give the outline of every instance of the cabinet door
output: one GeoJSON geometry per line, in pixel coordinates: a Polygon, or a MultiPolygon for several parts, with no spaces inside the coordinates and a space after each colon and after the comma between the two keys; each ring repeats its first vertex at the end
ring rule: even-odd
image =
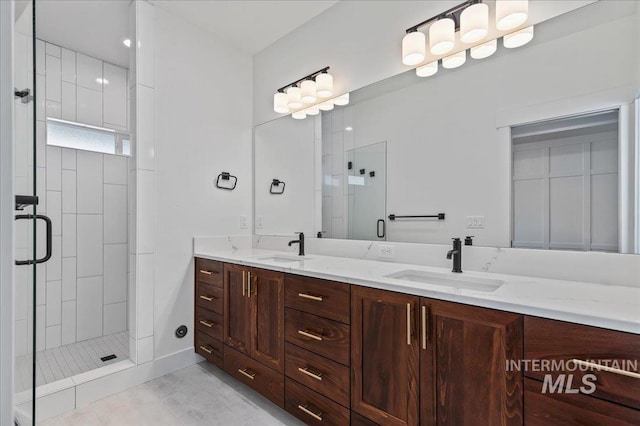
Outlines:
{"type": "Polygon", "coordinates": [[[284,280],[283,273],[252,268],[249,283],[248,294],[252,301],[252,324],[254,328],[252,335],[251,357],[280,372],[284,371],[284,280]]]}
{"type": "Polygon", "coordinates": [[[227,345],[239,351],[249,355],[250,349],[252,328],[251,319],[251,300],[247,294],[247,282],[249,269],[238,265],[224,264],[224,299],[225,303],[224,314],[224,340],[227,345]]]}
{"type": "Polygon", "coordinates": [[[421,299],[421,424],[426,425],[473,425],[484,424],[521,425],[523,421],[522,373],[506,371],[507,360],[521,360],[523,324],[521,315],[447,302],[421,299]]]}
{"type": "Polygon", "coordinates": [[[387,425],[417,425],[419,413],[418,398],[419,391],[418,380],[419,376],[417,318],[419,301],[418,297],[380,290],[353,286],[351,291],[352,375],[352,410],[377,423],[387,425]]]}

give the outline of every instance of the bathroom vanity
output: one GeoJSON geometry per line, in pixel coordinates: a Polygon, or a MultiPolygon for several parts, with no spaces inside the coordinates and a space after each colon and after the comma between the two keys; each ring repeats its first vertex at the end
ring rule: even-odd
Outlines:
{"type": "Polygon", "coordinates": [[[640,361],[640,324],[637,313],[606,306],[607,293],[626,290],[622,287],[593,286],[587,298],[598,308],[588,312],[582,300],[567,301],[565,310],[545,309],[542,299],[531,296],[527,304],[526,290],[534,280],[547,299],[568,291],[585,292],[583,283],[472,272],[459,275],[437,268],[315,255],[304,256],[254,249],[209,252],[196,252],[195,290],[195,349],[201,356],[308,424],[363,425],[499,424],[508,425],[573,424],[577,421],[606,425],[640,424],[640,371],[623,369],[640,361]],[[621,361],[622,368],[547,371],[525,360],[571,361],[589,367],[588,363],[604,359],[621,361]],[[574,378],[556,383],[563,374],[574,378]],[[545,384],[547,373],[554,381],[545,384]],[[584,385],[591,381],[596,389],[584,385]]]}

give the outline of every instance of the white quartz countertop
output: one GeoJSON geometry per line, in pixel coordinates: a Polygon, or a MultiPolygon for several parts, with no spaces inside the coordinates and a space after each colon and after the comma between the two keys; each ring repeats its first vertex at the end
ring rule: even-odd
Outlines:
{"type": "Polygon", "coordinates": [[[341,282],[489,308],[640,334],[640,288],[489,273],[471,271],[455,274],[444,268],[309,254],[294,262],[284,263],[266,259],[276,257],[299,258],[294,253],[255,249],[233,249],[196,251],[193,256],[209,259],[341,282]],[[487,278],[506,281],[498,290],[490,292],[422,283],[386,277],[391,274],[406,270],[448,274],[453,278],[464,276],[464,279],[487,278]]]}

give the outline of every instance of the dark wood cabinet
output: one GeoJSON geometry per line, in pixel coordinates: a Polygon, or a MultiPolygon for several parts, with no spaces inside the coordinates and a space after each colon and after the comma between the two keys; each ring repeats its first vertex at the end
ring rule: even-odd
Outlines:
{"type": "Polygon", "coordinates": [[[250,269],[242,266],[236,265],[224,264],[224,343],[229,346],[247,355],[250,355],[252,335],[252,301],[247,295],[247,276],[250,269]]]}
{"type": "Polygon", "coordinates": [[[507,371],[507,360],[517,361],[522,359],[522,316],[517,314],[423,298],[420,303],[421,333],[420,339],[421,353],[421,425],[472,425],[477,424],[522,425],[523,419],[522,373],[507,371]]]}
{"type": "Polygon", "coordinates": [[[353,411],[377,423],[387,425],[417,425],[419,421],[419,378],[418,313],[419,297],[357,286],[351,286],[351,337],[352,395],[351,406],[353,411]]]}
{"type": "Polygon", "coordinates": [[[281,373],[284,373],[284,282],[282,273],[252,268],[250,272],[251,285],[248,289],[248,297],[251,302],[251,321],[253,330],[252,335],[251,356],[257,360],[281,373]]]}

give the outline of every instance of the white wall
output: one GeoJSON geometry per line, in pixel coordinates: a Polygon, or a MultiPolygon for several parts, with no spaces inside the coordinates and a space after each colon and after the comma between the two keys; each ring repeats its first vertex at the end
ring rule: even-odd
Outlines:
{"type": "MultiPolygon", "coordinates": [[[[273,95],[277,88],[325,66],[330,66],[335,78],[336,94],[355,90],[410,69],[401,63],[401,41],[406,29],[459,3],[459,1],[387,1],[341,1],[260,52],[254,58],[254,107],[254,125],[279,117],[273,110],[273,95]]],[[[537,0],[530,2],[530,22],[536,23],[581,7],[594,0],[537,0]]]]}
{"type": "Polygon", "coordinates": [[[252,134],[251,106],[252,98],[252,57],[217,41],[213,36],[166,12],[159,7],[155,7],[155,103],[155,199],[155,277],[154,330],[156,358],[193,345],[193,255],[192,244],[193,236],[223,234],[250,234],[252,227],[252,165],[251,156],[252,134]],[[238,186],[233,192],[215,188],[214,181],[221,171],[227,171],[238,177],[238,186]],[[174,336],[175,328],[182,324],[189,325],[189,336],[181,340],[174,336]],[[249,216],[248,229],[240,229],[238,217],[242,214],[249,216]]]}

